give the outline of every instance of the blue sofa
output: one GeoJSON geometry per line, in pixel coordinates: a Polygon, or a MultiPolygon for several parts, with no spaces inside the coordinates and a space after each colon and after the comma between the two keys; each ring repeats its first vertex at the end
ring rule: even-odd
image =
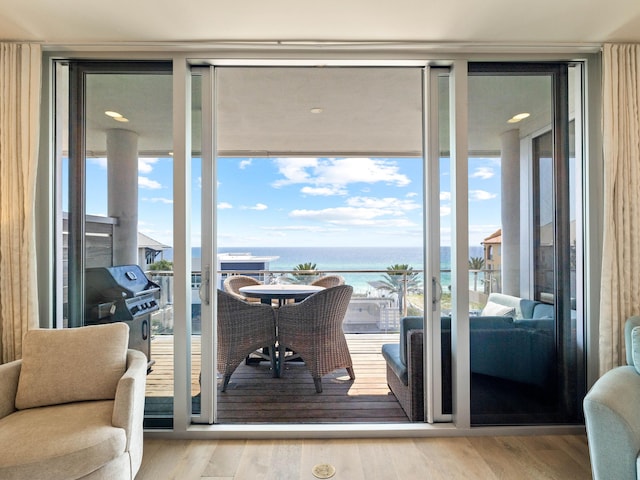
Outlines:
{"type": "MultiPolygon", "coordinates": [[[[471,372],[541,387],[547,387],[555,378],[555,352],[553,306],[548,304],[501,294],[491,294],[488,301],[489,311],[497,305],[503,307],[504,315],[482,315],[470,318],[470,360],[471,372]]],[[[399,343],[382,345],[382,354],[387,364],[387,383],[411,421],[420,421],[424,419],[423,380],[423,317],[406,317],[401,320],[399,343]]],[[[441,328],[443,395],[443,411],[448,414],[451,410],[451,317],[441,317],[441,328]]]]}
{"type": "Polygon", "coordinates": [[[607,372],[597,380],[585,397],[583,403],[592,470],[594,480],[636,480],[640,479],[640,416],[638,412],[640,404],[640,317],[635,316],[628,319],[625,325],[626,365],[615,368],[607,372]]]}

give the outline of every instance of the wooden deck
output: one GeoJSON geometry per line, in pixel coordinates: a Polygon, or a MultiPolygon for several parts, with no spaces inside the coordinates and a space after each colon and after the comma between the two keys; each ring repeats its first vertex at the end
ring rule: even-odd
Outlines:
{"type": "MultiPolygon", "coordinates": [[[[269,362],[247,365],[242,363],[232,376],[226,392],[218,392],[218,423],[387,423],[408,422],[407,417],[386,384],[386,364],[380,352],[382,343],[397,342],[397,334],[346,334],[347,340],[354,364],[356,379],[351,381],[345,369],[339,369],[322,378],[323,392],[318,394],[315,390],[313,381],[303,362],[287,362],[280,378],[272,378],[269,362]]],[[[151,356],[156,362],[147,380],[147,397],[171,397],[173,393],[173,338],[169,336],[158,336],[152,341],[151,356]]],[[[192,346],[192,393],[195,397],[199,392],[198,376],[200,371],[200,338],[194,336],[192,346]]]]}

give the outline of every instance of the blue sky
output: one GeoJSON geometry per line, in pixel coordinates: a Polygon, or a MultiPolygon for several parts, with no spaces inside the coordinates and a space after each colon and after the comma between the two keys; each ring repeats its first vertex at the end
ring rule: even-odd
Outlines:
{"type": "MultiPolygon", "coordinates": [[[[418,158],[305,158],[223,158],[218,161],[217,211],[218,215],[218,244],[222,247],[278,246],[420,246],[422,239],[422,161],[418,158]]],[[[168,245],[172,245],[172,176],[173,160],[169,158],[141,158],[139,162],[139,230],[168,245]]],[[[469,226],[470,245],[477,245],[500,226],[500,159],[471,159],[469,163],[469,226]]],[[[106,215],[107,209],[106,159],[90,159],[87,163],[87,214],[106,215]]],[[[450,195],[448,160],[441,161],[441,236],[443,244],[450,244],[450,195]]],[[[199,246],[201,177],[199,159],[195,159],[192,168],[193,177],[192,226],[193,246],[199,246]]]]}

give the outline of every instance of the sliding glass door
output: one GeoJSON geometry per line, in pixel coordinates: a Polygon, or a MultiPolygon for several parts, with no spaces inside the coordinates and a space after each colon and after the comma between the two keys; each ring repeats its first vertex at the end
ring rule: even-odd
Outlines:
{"type": "Polygon", "coordinates": [[[129,346],[144,352],[148,360],[146,426],[171,427],[173,412],[173,297],[172,259],[173,227],[172,201],[173,191],[172,129],[172,87],[171,64],[164,62],[73,62],[57,65],[57,133],[56,142],[58,183],[56,213],[57,287],[58,291],[55,324],[59,329],[114,322],[126,322],[129,327],[129,346]]]}
{"type": "Polygon", "coordinates": [[[585,381],[579,374],[583,369],[578,311],[581,301],[576,252],[582,242],[579,219],[580,206],[576,199],[576,185],[580,185],[580,160],[575,158],[576,145],[580,137],[575,135],[575,117],[580,118],[578,96],[571,81],[579,71],[564,64],[469,64],[469,268],[474,276],[470,285],[470,318],[471,424],[524,424],[571,423],[580,421],[580,394],[585,381]]]}
{"type": "MultiPolygon", "coordinates": [[[[203,209],[202,225],[213,220],[202,239],[203,264],[211,265],[208,317],[202,304],[202,322],[216,322],[215,289],[224,289],[224,280],[232,275],[251,276],[266,284],[307,283],[326,274],[338,275],[355,289],[342,325],[351,352],[356,378],[352,382],[341,368],[324,378],[325,392],[318,395],[303,362],[286,362],[280,364],[281,378],[271,378],[270,363],[255,355],[237,368],[224,394],[217,389],[214,357],[201,368],[212,389],[202,392],[202,404],[214,405],[216,423],[357,423],[408,422],[407,416],[388,388],[381,348],[384,343],[399,343],[400,320],[406,316],[424,317],[426,304],[439,317],[441,255],[439,226],[429,230],[429,243],[425,239],[425,194],[438,203],[431,214],[440,215],[440,184],[439,147],[434,148],[435,162],[425,187],[424,116],[426,88],[433,91],[433,114],[437,116],[440,104],[448,105],[446,87],[439,98],[437,90],[443,80],[422,67],[247,67],[193,68],[194,74],[202,75],[202,92],[210,92],[213,107],[203,122],[202,138],[210,139],[211,150],[203,149],[202,199],[215,204],[203,209]],[[425,274],[426,251],[435,251],[428,265],[437,272],[425,274]]],[[[202,336],[202,351],[216,352],[216,339],[202,336]]],[[[439,142],[438,122],[434,122],[434,141],[439,142]]],[[[440,384],[439,371],[436,379],[430,378],[431,386],[440,384]]],[[[440,387],[428,394],[442,397],[440,387]]],[[[439,409],[435,418],[443,419],[439,409]]]]}
{"type": "Polygon", "coordinates": [[[423,375],[416,384],[423,397],[425,421],[480,425],[579,423],[584,385],[582,242],[582,126],[580,65],[560,64],[467,63],[459,60],[448,66],[315,66],[308,62],[274,66],[182,66],[189,75],[177,80],[165,62],[73,62],[56,66],[58,202],[57,207],[57,326],[62,328],[125,320],[149,358],[147,427],[171,427],[175,401],[180,424],[297,423],[409,423],[409,417],[389,387],[382,345],[399,344],[402,318],[415,317],[424,332],[423,375]],[[340,367],[323,379],[325,392],[318,395],[303,361],[282,363],[278,379],[260,349],[237,368],[225,393],[219,393],[217,371],[216,292],[231,275],[246,275],[268,284],[306,283],[331,273],[355,288],[342,327],[354,361],[355,381],[340,367]],[[105,276],[118,277],[119,268],[128,286],[121,298],[108,298],[105,276]],[[172,111],[172,96],[184,89],[184,119],[172,111]],[[184,143],[174,161],[174,140],[183,138],[184,143]]]}

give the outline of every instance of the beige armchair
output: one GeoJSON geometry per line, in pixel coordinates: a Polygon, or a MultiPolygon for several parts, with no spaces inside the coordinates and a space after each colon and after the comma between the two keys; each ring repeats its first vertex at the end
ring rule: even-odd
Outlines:
{"type": "Polygon", "coordinates": [[[143,424],[147,362],[144,354],[136,350],[127,350],[129,330],[125,322],[79,328],[56,330],[31,330],[24,336],[22,360],[0,365],[0,479],[54,480],[83,479],[133,479],[141,465],[143,445],[143,424]]]}

